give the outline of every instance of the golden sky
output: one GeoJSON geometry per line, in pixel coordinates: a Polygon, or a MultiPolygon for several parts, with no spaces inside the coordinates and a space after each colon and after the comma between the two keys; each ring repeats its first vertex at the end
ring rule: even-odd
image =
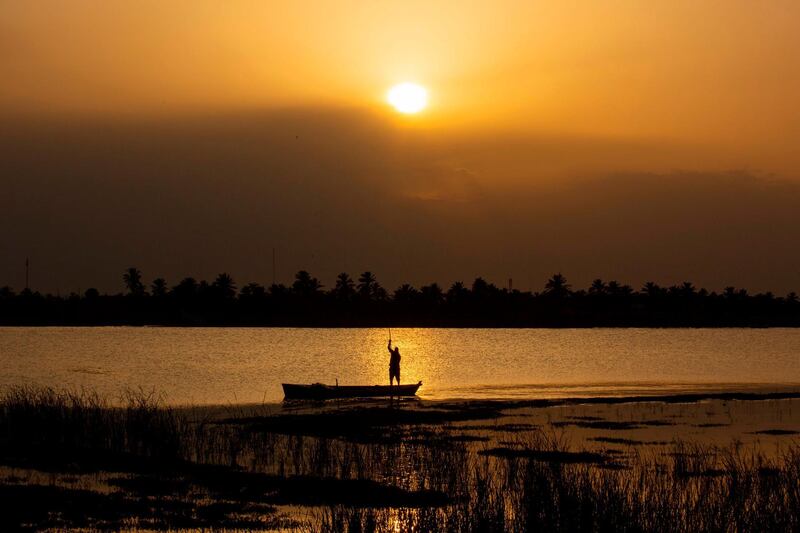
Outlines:
{"type": "MultiPolygon", "coordinates": [[[[102,175],[118,184],[134,174],[145,184],[164,179],[164,169],[180,169],[168,177],[186,185],[205,182],[208,164],[192,151],[202,144],[207,159],[234,173],[242,187],[260,187],[280,174],[292,186],[326,177],[400,202],[417,201],[413,209],[430,209],[430,201],[438,202],[436,223],[446,227],[456,212],[491,232],[554,223],[577,182],[619,175],[682,176],[680,183],[746,173],[753,180],[800,180],[800,3],[795,0],[547,1],[243,1],[0,0],[0,117],[7,117],[0,133],[20,179],[36,177],[78,192],[90,186],[69,181],[102,175]],[[555,180],[563,185],[550,222],[515,219],[498,229],[486,195],[543,198],[540,187],[555,180]],[[429,90],[430,107],[414,117],[399,116],[384,102],[387,88],[404,80],[420,83],[429,90]],[[34,147],[73,147],[43,158],[34,147]],[[43,127],[43,117],[61,125],[43,127]]],[[[544,242],[530,258],[489,267],[477,260],[465,276],[488,269],[505,279],[507,271],[530,271],[534,262],[541,272],[570,267],[553,243],[544,242]]],[[[696,275],[712,282],[726,277],[712,269],[713,257],[705,257],[703,269],[691,262],[670,266],[672,277],[696,275]]],[[[588,279],[593,254],[585,250],[573,258],[588,279]]],[[[387,221],[387,231],[405,233],[410,241],[420,236],[419,228],[399,229],[387,221]]],[[[727,214],[763,222],[764,216],[743,209],[727,214]]],[[[791,284],[790,265],[800,266],[800,256],[790,256],[782,286],[791,284]]],[[[610,258],[607,268],[622,275],[637,275],[637,269],[624,270],[610,258]]],[[[699,216],[694,232],[713,226],[714,217],[699,216]]],[[[579,214],[589,229],[595,221],[591,208],[579,214]]],[[[296,253],[298,267],[313,253],[305,249],[296,253]]],[[[710,203],[740,185],[710,193],[710,203]]],[[[24,244],[9,241],[3,250],[17,253],[24,244]]],[[[275,227],[275,220],[251,220],[250,225],[275,227]]],[[[323,263],[333,272],[339,259],[330,256],[323,263]]],[[[761,265],[742,279],[758,279],[761,265]]],[[[760,226],[763,232],[773,231],[777,222],[760,226]]],[[[447,273],[445,257],[438,272],[447,273]]]]}
{"type": "Polygon", "coordinates": [[[437,1],[372,2],[341,0],[274,2],[190,0],[182,1],[53,0],[32,2],[5,0],[0,6],[0,64],[6,81],[0,89],[3,107],[49,110],[162,113],[307,105],[380,106],[386,89],[393,83],[412,79],[430,88],[433,102],[426,120],[440,124],[629,136],[649,136],[709,141],[755,142],[761,145],[799,132],[800,108],[795,100],[800,91],[800,4],[793,0],[758,2],[739,0],[707,1],[503,1],[491,2],[437,1]]]}

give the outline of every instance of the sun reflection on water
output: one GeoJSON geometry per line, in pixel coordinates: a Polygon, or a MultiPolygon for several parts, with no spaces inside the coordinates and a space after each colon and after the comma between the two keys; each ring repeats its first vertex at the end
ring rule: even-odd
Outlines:
{"type": "MultiPolygon", "coordinates": [[[[444,329],[392,328],[392,338],[401,351],[401,382],[407,384],[423,381],[419,394],[422,399],[487,398],[530,398],[684,391],[713,388],[777,387],[800,384],[800,367],[796,355],[800,350],[800,330],[784,329],[667,330],[635,329],[548,330],[538,329],[444,329]]],[[[389,384],[388,328],[89,328],[4,328],[0,335],[0,387],[18,383],[90,388],[108,397],[117,397],[126,389],[157,390],[172,404],[224,404],[243,402],[280,402],[283,398],[281,383],[389,384]]]]}

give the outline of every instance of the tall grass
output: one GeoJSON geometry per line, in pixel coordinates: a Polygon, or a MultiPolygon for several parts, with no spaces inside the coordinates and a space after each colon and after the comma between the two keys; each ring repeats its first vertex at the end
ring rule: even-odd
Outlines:
{"type": "Polygon", "coordinates": [[[675,442],[666,450],[654,448],[645,453],[629,446],[624,457],[609,455],[607,461],[589,461],[591,454],[577,455],[561,432],[533,428],[526,432],[501,432],[496,438],[503,446],[452,439],[452,427],[389,427],[386,437],[369,442],[327,437],[277,434],[252,425],[190,419],[185,412],[165,407],[156,395],[130,392],[120,404],[112,404],[92,393],[16,387],[0,397],[0,456],[6,461],[23,460],[61,464],[95,458],[122,456],[144,461],[144,465],[209,464],[289,478],[295,475],[348,480],[370,480],[412,491],[425,490],[440,491],[450,498],[444,506],[359,508],[336,505],[311,512],[310,531],[651,531],[655,532],[722,531],[800,531],[800,445],[787,446],[782,455],[770,458],[734,443],[728,447],[703,446],[687,442],[675,442]]]}
{"type": "Polygon", "coordinates": [[[139,391],[126,393],[120,407],[114,407],[95,393],[84,391],[79,392],[33,387],[18,387],[7,390],[0,400],[0,451],[7,456],[46,460],[54,462],[94,453],[117,453],[168,461],[182,458],[188,435],[186,421],[173,410],[163,406],[156,396],[139,391]]]}
{"type": "MultiPolygon", "coordinates": [[[[714,531],[800,531],[800,446],[792,445],[777,459],[768,459],[754,450],[743,450],[736,444],[723,448],[675,442],[668,453],[632,453],[624,466],[544,462],[527,458],[501,458],[474,454],[469,456],[471,477],[468,498],[445,507],[408,512],[399,516],[396,509],[374,509],[364,510],[330,507],[318,516],[321,531],[396,531],[399,522],[400,530],[429,531],[625,531],[676,532],[714,531]]],[[[534,434],[527,443],[538,449],[551,437],[534,434]]],[[[445,462],[439,468],[446,469],[453,466],[445,462]]]]}

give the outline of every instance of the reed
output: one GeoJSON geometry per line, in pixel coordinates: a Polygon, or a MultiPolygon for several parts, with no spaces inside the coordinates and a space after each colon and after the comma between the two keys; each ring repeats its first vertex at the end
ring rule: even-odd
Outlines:
{"type": "Polygon", "coordinates": [[[453,438],[456,430],[446,424],[405,425],[388,428],[377,438],[350,435],[343,437],[278,433],[252,423],[198,419],[164,405],[158,396],[140,391],[130,392],[116,405],[90,392],[70,392],[30,387],[10,389],[0,399],[0,458],[6,464],[88,465],[101,470],[119,469],[119,457],[127,458],[127,472],[141,476],[155,470],[162,476],[172,468],[180,472],[174,478],[187,481],[228,503],[240,501],[243,510],[255,504],[290,503],[319,505],[298,528],[316,531],[596,531],[800,531],[800,444],[789,444],[780,456],[768,458],[754,448],[746,448],[735,442],[724,448],[677,441],[668,446],[639,451],[633,445],[618,455],[573,449],[562,428],[549,427],[497,432],[496,442],[453,438]],[[270,489],[258,492],[259,482],[270,489]]]}
{"type": "MultiPolygon", "coordinates": [[[[490,531],[639,531],[662,532],[727,531],[797,531],[800,525],[800,446],[792,445],[777,459],[769,460],[755,450],[745,451],[735,444],[722,449],[677,441],[667,454],[632,454],[624,468],[609,468],[596,465],[544,462],[526,458],[501,458],[477,455],[470,456],[472,477],[467,499],[453,505],[402,515],[402,530],[490,531]]],[[[332,506],[323,512],[318,522],[323,531],[394,531],[399,517],[393,510],[361,510],[332,506]]],[[[446,469],[454,466],[445,462],[439,467],[446,469]]],[[[533,436],[532,441],[541,442],[542,436],[533,436]]]]}
{"type": "Polygon", "coordinates": [[[0,451],[6,456],[42,460],[55,464],[60,461],[71,460],[77,456],[89,457],[93,454],[121,454],[167,461],[182,460],[189,438],[187,421],[171,409],[163,405],[157,396],[139,391],[129,391],[123,396],[120,406],[111,406],[108,401],[92,392],[58,390],[51,388],[18,387],[7,390],[0,400],[0,451]]]}

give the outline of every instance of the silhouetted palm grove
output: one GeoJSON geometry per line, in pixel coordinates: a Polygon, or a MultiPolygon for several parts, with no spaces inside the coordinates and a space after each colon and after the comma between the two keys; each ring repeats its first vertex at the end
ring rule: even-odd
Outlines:
{"type": "Polygon", "coordinates": [[[286,326],[386,326],[520,327],[665,326],[713,327],[718,326],[800,326],[800,303],[795,292],[779,298],[770,292],[751,295],[746,290],[729,287],[720,293],[699,289],[689,282],[667,288],[648,281],[638,291],[628,285],[597,279],[586,289],[574,290],[560,273],[546,281],[541,292],[525,292],[500,288],[478,277],[468,286],[458,281],[446,290],[435,283],[417,288],[405,283],[390,293],[382,287],[373,273],[364,271],[356,280],[346,273],[339,274],[333,287],[328,288],[306,271],[298,271],[291,286],[276,284],[266,287],[253,282],[239,288],[231,275],[222,272],[212,283],[186,278],[171,287],[163,278],[154,279],[148,288],[139,269],[129,267],[122,277],[127,292],[113,295],[102,295],[95,289],[64,297],[40,294],[27,289],[18,294],[8,287],[0,287],[0,323],[9,325],[242,325],[286,326]]]}

